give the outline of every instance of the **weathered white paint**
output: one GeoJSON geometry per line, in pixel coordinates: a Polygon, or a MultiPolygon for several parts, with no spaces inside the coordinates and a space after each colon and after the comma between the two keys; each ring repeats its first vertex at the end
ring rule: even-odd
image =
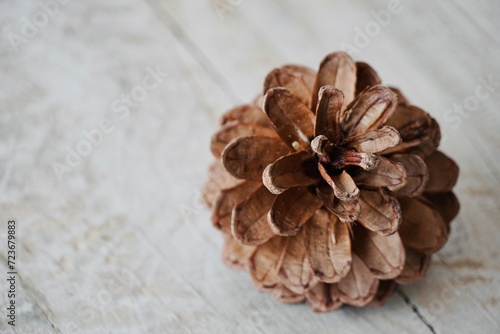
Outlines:
{"type": "MultiPolygon", "coordinates": [[[[235,6],[221,18],[211,1],[69,1],[14,52],[9,42],[9,32],[20,34],[24,23],[42,10],[37,2],[0,3],[0,68],[2,75],[0,94],[0,220],[0,279],[4,281],[6,220],[13,216],[18,222],[18,325],[14,331],[1,316],[1,333],[328,333],[431,333],[473,333],[496,333],[500,327],[500,266],[499,259],[500,135],[500,86],[494,86],[488,97],[459,121],[444,119],[445,111],[475,95],[477,87],[491,74],[495,82],[500,82],[500,3],[488,0],[469,2],[401,1],[400,9],[354,58],[372,63],[386,83],[402,87],[410,99],[439,118],[445,138],[441,147],[459,162],[461,175],[456,191],[462,203],[461,213],[454,223],[450,242],[434,259],[426,281],[403,288],[381,309],[346,308],[329,314],[314,314],[304,305],[279,305],[269,295],[255,292],[246,273],[230,271],[219,262],[221,238],[209,225],[209,213],[199,205],[197,194],[205,179],[206,166],[211,160],[207,144],[221,113],[234,104],[250,100],[259,90],[266,72],[289,61],[316,68],[323,56],[345,43],[355,44],[355,27],[364,30],[375,17],[370,13],[388,9],[390,1],[248,1],[218,0],[235,6]],[[83,133],[99,126],[104,118],[112,118],[114,126],[85,158],[59,180],[52,167],[54,161],[65,163],[68,147],[76,150],[85,137],[83,133]],[[157,66],[169,74],[127,115],[117,111],[114,101],[123,94],[138,93],[146,75],[157,66]],[[427,324],[416,317],[415,308],[427,324]]],[[[2,311],[6,300],[5,283],[0,285],[2,311]]]]}

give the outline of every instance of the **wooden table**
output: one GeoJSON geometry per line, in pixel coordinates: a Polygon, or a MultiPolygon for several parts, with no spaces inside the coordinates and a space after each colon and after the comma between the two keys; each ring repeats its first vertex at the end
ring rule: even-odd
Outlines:
{"type": "Polygon", "coordinates": [[[500,1],[330,1],[203,0],[88,1],[45,1],[45,8],[33,0],[0,3],[1,53],[0,147],[1,169],[0,293],[1,333],[403,333],[498,333],[500,329],[500,221],[500,61],[500,1]],[[258,93],[267,72],[285,63],[297,63],[316,68],[326,53],[348,47],[355,58],[371,63],[386,83],[402,87],[409,98],[439,120],[444,137],[441,148],[458,162],[462,171],[456,190],[463,209],[453,223],[450,241],[434,258],[426,280],[400,289],[383,308],[346,308],[327,314],[313,314],[306,305],[280,305],[270,295],[256,292],[247,274],[228,269],[220,262],[221,236],[210,226],[209,212],[200,205],[199,195],[211,157],[207,144],[221,113],[235,104],[249,101],[258,93]],[[7,325],[7,220],[16,220],[16,328],[7,325]]]}

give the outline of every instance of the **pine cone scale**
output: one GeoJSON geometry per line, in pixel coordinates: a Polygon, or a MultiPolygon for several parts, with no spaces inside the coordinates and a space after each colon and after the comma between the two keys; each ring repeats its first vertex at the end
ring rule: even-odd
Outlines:
{"type": "Polygon", "coordinates": [[[401,208],[399,202],[396,198],[381,191],[373,190],[362,190],[359,200],[361,208],[360,214],[357,221],[367,229],[384,235],[390,235],[396,232],[400,225],[402,218],[401,208]]]}
{"type": "Polygon", "coordinates": [[[309,145],[309,138],[313,136],[314,132],[314,117],[309,108],[291,95],[290,91],[284,88],[272,88],[266,94],[264,98],[264,110],[273,124],[275,129],[284,142],[294,151],[305,150],[309,145]]]}
{"type": "Polygon", "coordinates": [[[305,297],[308,304],[314,312],[326,312],[334,310],[342,306],[342,302],[340,301],[337,286],[333,284],[328,284],[320,282],[305,293],[305,297]]]}
{"type": "Polygon", "coordinates": [[[317,182],[319,176],[316,168],[315,167],[316,163],[313,157],[306,151],[299,151],[280,158],[271,164],[267,166],[263,173],[262,177],[263,183],[270,192],[277,195],[292,187],[305,186],[311,185],[317,182]]]}
{"type": "Polygon", "coordinates": [[[276,132],[269,128],[261,126],[255,124],[243,123],[236,121],[233,121],[225,123],[217,133],[212,137],[211,144],[211,150],[214,156],[221,156],[222,152],[229,142],[237,138],[249,136],[256,136],[274,138],[278,138],[276,132]]]}
{"type": "Polygon", "coordinates": [[[304,228],[305,237],[304,239],[308,257],[312,268],[319,281],[327,283],[336,283],[346,276],[350,269],[351,261],[351,241],[348,226],[342,223],[331,213],[326,210],[318,210],[308,222],[304,228]]]}
{"type": "Polygon", "coordinates": [[[319,92],[319,103],[316,112],[315,133],[315,137],[322,135],[326,136],[329,141],[333,143],[337,143],[341,141],[343,136],[340,127],[340,116],[341,110],[344,100],[344,94],[339,90],[332,86],[323,86],[319,92]]]}
{"type": "Polygon", "coordinates": [[[398,131],[394,128],[389,126],[385,126],[379,129],[367,131],[363,134],[356,136],[352,136],[344,140],[344,145],[353,149],[359,152],[372,153],[378,153],[395,146],[399,144],[402,140],[400,136],[398,131]]]}
{"type": "Polygon", "coordinates": [[[232,211],[231,222],[231,232],[233,237],[244,245],[256,246],[264,243],[275,236],[268,223],[267,215],[271,209],[276,198],[276,195],[271,194],[265,187],[261,186],[255,191],[249,194],[247,198],[235,205],[232,211]]]}
{"type": "Polygon", "coordinates": [[[431,254],[443,247],[447,240],[448,236],[448,229],[445,221],[438,210],[434,209],[431,203],[425,198],[421,196],[413,198],[399,198],[403,217],[399,233],[405,245],[423,253],[431,254]]]}
{"type": "Polygon", "coordinates": [[[234,138],[222,151],[221,159],[225,169],[236,178],[250,180],[262,180],[262,173],[267,166],[275,161],[282,156],[288,154],[290,151],[286,145],[280,140],[276,138],[253,136],[234,138]],[[265,150],[261,149],[265,146],[265,150]]]}
{"type": "Polygon", "coordinates": [[[304,233],[302,232],[294,236],[287,238],[287,248],[279,274],[282,280],[284,286],[294,293],[302,295],[312,286],[314,286],[318,281],[314,274],[306,253],[306,250],[304,240],[304,233]]]}
{"type": "Polygon", "coordinates": [[[405,186],[395,191],[393,191],[393,195],[398,196],[414,197],[420,195],[424,191],[429,179],[429,174],[427,166],[425,162],[421,157],[417,155],[407,154],[397,154],[389,156],[391,160],[399,163],[403,166],[406,171],[406,179],[407,181],[405,186]]]}
{"type": "Polygon", "coordinates": [[[316,192],[318,196],[322,201],[325,207],[339,218],[341,222],[346,223],[350,223],[355,221],[359,216],[361,209],[359,202],[357,199],[350,201],[341,201],[336,198],[335,197],[333,190],[331,187],[325,184],[321,184],[316,187],[316,192]]]}
{"type": "Polygon", "coordinates": [[[297,234],[302,226],[306,223],[313,214],[323,206],[323,202],[307,187],[295,187],[287,190],[278,196],[273,204],[268,216],[268,223],[275,234],[282,236],[292,236],[297,234]]]}
{"type": "Polygon", "coordinates": [[[309,108],[311,107],[312,92],[314,83],[316,78],[316,72],[303,66],[291,65],[286,65],[281,68],[271,71],[267,76],[264,83],[263,96],[272,88],[280,87],[285,88],[290,91],[292,95],[296,97],[300,101],[309,108]]]}
{"type": "Polygon", "coordinates": [[[376,72],[369,64],[362,62],[356,62],[356,95],[360,94],[365,88],[375,86],[381,84],[381,80],[376,72]]]}
{"type": "Polygon", "coordinates": [[[338,296],[341,302],[351,305],[360,307],[368,305],[374,298],[378,288],[379,281],[370,271],[363,261],[353,252],[352,259],[351,269],[345,277],[345,278],[337,283],[338,289],[338,296]]]}
{"type": "Polygon", "coordinates": [[[393,114],[397,104],[397,95],[388,88],[378,85],[369,88],[359,94],[355,99],[348,107],[341,120],[341,124],[342,130],[346,133],[348,137],[362,134],[370,130],[377,129],[387,122],[389,118],[393,114]]]}
{"type": "Polygon", "coordinates": [[[353,226],[353,232],[354,236],[353,241],[353,250],[365,264],[373,275],[377,278],[385,280],[392,279],[399,276],[403,269],[405,261],[405,254],[403,244],[398,234],[394,233],[388,236],[384,236],[366,229],[360,226],[353,226]]]}
{"type": "Polygon", "coordinates": [[[341,109],[345,110],[346,106],[354,99],[356,88],[356,65],[348,55],[344,53],[334,53],[329,55],[321,62],[316,78],[313,90],[312,103],[313,107],[317,105],[318,98],[318,94],[321,88],[322,87],[331,85],[343,92],[344,98],[343,105],[341,109]]]}

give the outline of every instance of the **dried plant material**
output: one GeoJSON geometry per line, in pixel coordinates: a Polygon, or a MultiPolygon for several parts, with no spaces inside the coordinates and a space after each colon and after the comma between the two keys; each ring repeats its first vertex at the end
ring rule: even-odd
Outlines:
{"type": "Polygon", "coordinates": [[[208,207],[212,207],[214,201],[219,191],[229,188],[233,187],[244,182],[244,180],[237,179],[227,172],[220,161],[216,160],[210,165],[208,175],[208,181],[205,185],[202,192],[202,198],[204,202],[208,207]]]}
{"type": "Polygon", "coordinates": [[[279,284],[281,285],[276,286],[271,292],[276,299],[282,303],[288,304],[297,303],[303,302],[305,298],[304,294],[297,294],[293,292],[284,286],[285,285],[279,284]]]}
{"type": "Polygon", "coordinates": [[[336,145],[330,142],[327,137],[323,135],[318,135],[311,143],[311,148],[314,153],[316,153],[318,160],[326,171],[326,168],[334,174],[338,173],[348,166],[357,166],[367,170],[374,169],[378,163],[378,157],[374,154],[354,151],[336,145]]]}
{"type": "Polygon", "coordinates": [[[397,231],[401,222],[401,210],[400,205],[397,199],[380,191],[363,190],[360,194],[359,201],[361,207],[361,211],[358,220],[366,229],[385,235],[391,235],[397,231]]]}
{"type": "Polygon", "coordinates": [[[439,126],[435,120],[428,114],[419,108],[408,104],[399,104],[393,116],[388,120],[387,124],[397,129],[403,140],[400,144],[382,152],[383,154],[398,153],[407,153],[416,154],[424,158],[430,155],[435,151],[439,144],[441,136],[439,126]]]}
{"type": "Polygon", "coordinates": [[[292,153],[277,160],[273,163],[267,166],[263,173],[262,180],[263,183],[272,194],[280,194],[289,188],[293,187],[310,185],[316,183],[318,178],[318,173],[315,160],[307,151],[301,151],[299,152],[292,153]]]}
{"type": "Polygon", "coordinates": [[[373,276],[368,268],[358,256],[353,252],[352,257],[351,271],[337,284],[339,295],[339,299],[344,303],[360,307],[364,306],[370,303],[375,296],[378,286],[378,280],[373,276]]]}
{"type": "Polygon", "coordinates": [[[305,296],[307,303],[313,311],[318,312],[326,312],[334,310],[340,307],[342,304],[338,296],[338,292],[337,288],[335,284],[331,284],[320,282],[310,289],[306,291],[305,296]]]}
{"type": "Polygon", "coordinates": [[[351,136],[359,135],[371,130],[377,129],[384,125],[395,110],[397,103],[397,99],[396,94],[389,89],[379,85],[368,89],[356,97],[356,98],[349,106],[345,113],[344,113],[341,125],[343,131],[351,136]]]}
{"type": "Polygon", "coordinates": [[[406,185],[398,190],[394,192],[394,195],[399,197],[402,196],[414,197],[420,195],[424,190],[429,178],[429,174],[426,163],[421,157],[417,155],[407,154],[398,154],[390,156],[390,159],[399,163],[401,163],[406,171],[406,185]]]}
{"type": "Polygon", "coordinates": [[[358,200],[356,199],[351,201],[341,201],[339,200],[335,202],[331,211],[338,217],[341,222],[346,223],[352,223],[358,218],[361,211],[361,207],[358,200]]]}
{"type": "Polygon", "coordinates": [[[229,235],[224,237],[224,245],[222,253],[222,260],[226,265],[235,269],[239,269],[243,270],[247,268],[249,258],[255,250],[255,246],[250,246],[244,245],[239,242],[229,235]]]}
{"type": "Polygon", "coordinates": [[[262,173],[266,166],[273,162],[282,156],[288,154],[289,150],[285,144],[276,138],[262,137],[255,136],[253,137],[243,137],[232,140],[223,150],[221,158],[225,169],[232,175],[237,178],[249,180],[262,180],[262,173]]]}
{"type": "Polygon", "coordinates": [[[410,284],[418,281],[422,279],[425,275],[430,264],[431,256],[427,254],[421,253],[410,248],[406,246],[405,251],[406,255],[405,262],[403,270],[400,275],[396,278],[396,282],[403,285],[406,284],[410,284]]]}
{"type": "Polygon", "coordinates": [[[314,274],[307,256],[304,241],[303,233],[299,233],[298,235],[292,237],[286,238],[287,243],[287,247],[279,274],[285,287],[286,287],[291,291],[298,294],[304,295],[305,291],[312,286],[314,286],[318,281],[314,274]]]}
{"type": "Polygon", "coordinates": [[[349,147],[359,152],[374,153],[381,152],[389,148],[393,147],[397,145],[401,142],[401,138],[397,130],[393,128],[388,126],[381,127],[382,128],[365,132],[365,133],[360,135],[351,137],[345,140],[344,144],[349,147]]]}
{"type": "Polygon", "coordinates": [[[329,141],[334,143],[341,141],[342,137],[340,126],[340,114],[344,99],[343,93],[332,86],[323,86],[319,92],[319,101],[316,113],[315,136],[319,136],[324,135],[329,141]]]}
{"type": "Polygon", "coordinates": [[[358,225],[354,229],[353,248],[355,252],[374,276],[379,279],[391,279],[397,277],[402,271],[405,259],[405,254],[402,242],[397,232],[388,236],[384,236],[378,233],[366,229],[358,225]]]}
{"type": "Polygon", "coordinates": [[[306,187],[294,187],[277,196],[276,200],[269,212],[268,219],[269,224],[274,233],[284,236],[291,236],[297,234],[301,227],[322,205],[322,201],[306,187]]]}
{"type": "Polygon", "coordinates": [[[458,199],[453,192],[448,192],[444,193],[429,193],[424,195],[432,203],[434,208],[438,210],[445,221],[448,225],[458,214],[460,209],[460,207],[458,199]]]}
{"type": "Polygon", "coordinates": [[[394,113],[393,117],[390,118],[387,123],[388,125],[397,129],[404,142],[408,142],[427,135],[432,123],[430,115],[418,107],[406,104],[402,104],[401,100],[394,113]]]}
{"type": "Polygon", "coordinates": [[[264,103],[264,109],[269,118],[272,122],[278,134],[289,147],[297,151],[306,149],[309,144],[309,140],[314,134],[314,116],[308,108],[301,102],[292,96],[288,90],[283,88],[273,88],[266,92],[264,103]]]}
{"type": "Polygon", "coordinates": [[[319,185],[316,190],[318,196],[322,201],[324,206],[338,217],[341,222],[346,223],[350,223],[355,221],[358,217],[361,211],[361,207],[358,200],[356,199],[349,201],[341,201],[335,198],[333,190],[330,186],[324,185],[319,185]]]}
{"type": "Polygon", "coordinates": [[[447,240],[451,221],[459,211],[459,202],[451,191],[458,177],[458,168],[452,160],[437,150],[441,137],[439,125],[428,113],[410,103],[398,89],[383,86],[375,70],[365,63],[355,62],[343,51],[328,55],[322,62],[317,73],[303,66],[287,65],[274,70],[266,77],[263,93],[247,105],[237,107],[222,116],[220,129],[212,138],[211,149],[218,160],[210,169],[208,181],[203,191],[203,199],[212,209],[212,222],[224,235],[223,261],[232,267],[248,269],[256,287],[272,294],[283,303],[307,302],[314,311],[327,312],[346,304],[355,306],[382,305],[398,285],[418,281],[425,276],[432,254],[441,248],[447,240]]]}
{"type": "Polygon", "coordinates": [[[409,104],[409,101],[404,95],[401,91],[401,90],[395,87],[393,87],[389,86],[388,88],[392,90],[395,94],[396,93],[398,100],[398,106],[401,105],[409,104]]]}
{"type": "Polygon", "coordinates": [[[443,218],[440,214],[438,210],[434,209],[428,200],[421,196],[416,198],[400,198],[399,200],[401,207],[403,218],[399,231],[399,233],[405,245],[418,251],[428,254],[436,252],[446,243],[448,235],[448,228],[443,218]]]}
{"type": "Polygon", "coordinates": [[[458,178],[459,169],[457,164],[443,153],[439,151],[436,151],[426,159],[426,163],[429,169],[429,180],[425,189],[426,192],[450,192],[455,185],[458,178]]]}
{"type": "Polygon", "coordinates": [[[321,63],[317,75],[312,96],[312,109],[315,110],[315,106],[317,105],[318,93],[322,86],[332,86],[343,92],[344,96],[344,101],[342,111],[354,99],[356,84],[356,68],[355,64],[347,54],[343,52],[335,52],[325,57],[321,63]]]}
{"type": "Polygon", "coordinates": [[[387,300],[393,293],[397,287],[397,285],[395,281],[391,280],[380,280],[379,283],[377,291],[374,298],[373,299],[370,303],[371,306],[375,307],[379,307],[383,305],[384,305],[387,300]]]}
{"type": "Polygon", "coordinates": [[[395,162],[383,157],[379,157],[377,167],[368,171],[360,171],[353,176],[354,180],[357,184],[380,188],[385,187],[390,190],[393,191],[399,190],[405,186],[407,182],[407,176],[405,168],[401,163],[395,162]]]}
{"type": "Polygon", "coordinates": [[[307,224],[304,230],[304,236],[306,251],[315,274],[321,282],[334,283],[339,281],[346,276],[349,271],[351,263],[351,242],[347,225],[342,223],[333,215],[327,211],[323,210],[318,210],[307,224]]]}
{"type": "Polygon", "coordinates": [[[270,290],[282,284],[280,282],[279,272],[281,268],[284,256],[286,252],[287,241],[285,238],[275,237],[256,248],[249,260],[249,267],[252,280],[256,287],[262,290],[270,290]]]}
{"type": "Polygon", "coordinates": [[[215,199],[215,198],[220,190],[220,188],[214,180],[210,180],[205,183],[205,184],[202,191],[202,198],[204,205],[208,207],[209,208],[211,208],[215,199]]]}
{"type": "Polygon", "coordinates": [[[264,101],[264,95],[260,94],[254,98],[252,102],[252,106],[259,108],[264,114],[266,119],[269,123],[270,127],[274,127],[265,113],[262,108],[264,101]]]}
{"type": "MultiPolygon", "coordinates": [[[[359,194],[359,190],[351,176],[344,170],[339,174],[330,176],[332,181],[330,185],[331,185],[335,195],[340,201],[349,201],[353,200],[357,198],[359,194]]],[[[321,174],[321,168],[320,171],[321,174]]]]}
{"type": "Polygon", "coordinates": [[[216,158],[220,157],[222,152],[229,142],[236,138],[243,137],[252,136],[269,137],[274,138],[278,138],[277,133],[272,129],[253,124],[247,124],[241,123],[237,121],[233,121],[225,124],[220,129],[220,130],[213,135],[211,141],[211,151],[216,158]]]}
{"type": "Polygon", "coordinates": [[[356,95],[360,94],[364,89],[381,84],[381,80],[375,70],[371,66],[366,63],[362,62],[356,62],[356,72],[357,77],[356,84],[356,95]]]}
{"type": "Polygon", "coordinates": [[[268,128],[272,128],[272,124],[267,116],[259,106],[253,105],[243,105],[234,108],[223,114],[220,120],[220,126],[224,125],[230,122],[237,121],[243,124],[252,124],[268,128]]]}
{"type": "Polygon", "coordinates": [[[414,154],[417,154],[424,158],[430,155],[438,148],[441,138],[441,134],[439,126],[436,120],[432,118],[431,121],[431,126],[427,136],[422,139],[421,145],[416,146],[414,154]]]}
{"type": "Polygon", "coordinates": [[[220,190],[214,201],[211,220],[214,226],[226,234],[231,234],[231,217],[234,206],[235,206],[244,201],[248,196],[261,187],[261,183],[254,181],[247,181],[230,188],[220,190]]]}
{"type": "Polygon", "coordinates": [[[276,196],[270,193],[265,187],[261,186],[258,190],[250,194],[248,198],[234,206],[231,219],[231,231],[234,238],[243,244],[248,245],[258,245],[263,243],[274,236],[267,222],[267,215],[272,206],[276,196]]]}
{"type": "Polygon", "coordinates": [[[290,91],[292,95],[298,99],[310,109],[311,109],[311,104],[312,92],[317,73],[306,67],[294,65],[287,65],[270,72],[267,76],[264,83],[264,89],[263,94],[265,95],[267,91],[272,88],[281,87],[285,88],[290,91]]]}
{"type": "Polygon", "coordinates": [[[351,200],[356,199],[359,193],[359,190],[351,176],[347,172],[343,171],[337,175],[329,175],[328,173],[321,163],[318,166],[318,168],[320,173],[323,178],[332,188],[336,198],[337,198],[341,201],[347,201],[351,200]]]}

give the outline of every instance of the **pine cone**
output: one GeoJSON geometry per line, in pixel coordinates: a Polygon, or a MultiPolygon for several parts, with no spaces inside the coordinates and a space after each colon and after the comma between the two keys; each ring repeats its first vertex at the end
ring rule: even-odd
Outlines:
{"type": "Polygon", "coordinates": [[[306,301],[314,311],[330,311],[344,304],[358,306],[381,305],[399,284],[408,284],[424,278],[431,256],[447,242],[450,221],[457,215],[459,208],[458,200],[451,191],[458,177],[458,165],[437,149],[440,139],[439,125],[429,114],[409,103],[399,90],[383,86],[376,72],[367,63],[355,62],[344,52],[329,54],[321,63],[317,73],[303,66],[289,65],[272,71],[265,79],[263,96],[253,103],[232,109],[222,117],[220,130],[212,137],[211,149],[217,161],[211,166],[209,180],[204,191],[204,198],[212,210],[212,223],[224,236],[223,260],[230,266],[248,269],[256,288],[270,292],[279,300],[286,303],[306,301]]]}

